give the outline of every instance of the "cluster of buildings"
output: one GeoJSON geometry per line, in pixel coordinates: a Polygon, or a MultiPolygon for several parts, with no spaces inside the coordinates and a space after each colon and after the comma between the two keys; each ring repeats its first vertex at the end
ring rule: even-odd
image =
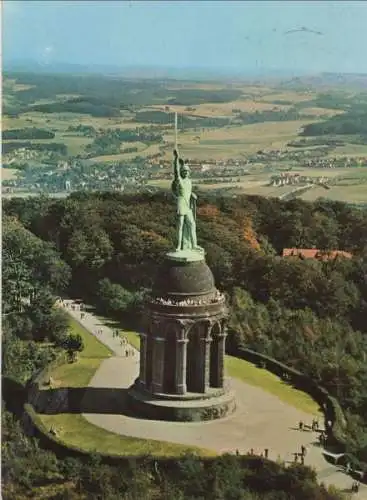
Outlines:
{"type": "MultiPolygon", "coordinates": [[[[163,151],[165,146],[159,145],[159,151],[147,158],[137,157],[127,162],[102,163],[96,164],[93,159],[74,158],[72,162],[55,158],[51,161],[49,157],[54,153],[46,151],[33,151],[23,147],[10,152],[3,158],[4,164],[10,165],[19,162],[27,163],[30,168],[23,172],[23,177],[9,181],[3,181],[3,189],[20,190],[39,190],[41,185],[43,190],[53,192],[83,189],[91,190],[98,189],[104,189],[121,191],[127,188],[135,189],[146,184],[150,180],[169,180],[172,176],[172,161],[163,159],[163,151]]],[[[293,168],[299,166],[305,168],[330,168],[360,166],[367,166],[367,157],[362,158],[338,157],[320,157],[320,149],[311,149],[304,151],[285,149],[260,150],[255,153],[242,158],[212,159],[200,160],[196,158],[189,159],[189,164],[197,183],[235,183],[241,181],[241,177],[247,174],[252,167],[276,172],[281,165],[293,168]]],[[[318,184],[323,185],[328,190],[328,180],[325,176],[311,177],[297,173],[284,172],[272,175],[269,182],[270,186],[318,184]]]]}
{"type": "MultiPolygon", "coordinates": [[[[294,151],[287,149],[276,149],[272,150],[262,150],[241,159],[235,158],[213,160],[215,159],[208,159],[204,161],[196,159],[189,159],[189,164],[192,171],[197,179],[203,179],[211,177],[216,177],[216,182],[221,178],[234,177],[236,182],[238,176],[244,175],[248,172],[249,166],[256,164],[260,166],[273,168],[278,164],[288,162],[292,166],[298,165],[305,168],[342,168],[356,166],[367,166],[367,158],[352,158],[347,156],[339,157],[326,157],[320,158],[320,151],[314,150],[298,151],[294,151]]],[[[171,175],[172,163],[170,160],[163,160],[156,155],[148,160],[149,169],[148,174],[149,179],[166,179],[171,175]]],[[[287,184],[299,184],[311,182],[325,183],[328,180],[324,177],[312,178],[298,174],[286,174],[273,175],[269,185],[280,186],[287,184]]],[[[230,182],[230,178],[222,181],[225,182],[230,182]]]]}
{"type": "Polygon", "coordinates": [[[329,179],[323,176],[315,177],[311,177],[299,174],[300,173],[290,173],[282,173],[275,175],[271,176],[269,184],[271,186],[278,187],[286,185],[313,184],[327,184],[329,179]]]}
{"type": "Polygon", "coordinates": [[[362,166],[367,166],[367,158],[363,158],[361,157],[357,158],[353,158],[345,156],[346,157],[338,157],[316,158],[306,159],[301,162],[302,166],[309,168],[339,168],[355,166],[355,165],[362,166]]]}
{"type": "Polygon", "coordinates": [[[4,155],[3,160],[4,164],[10,165],[17,162],[23,162],[38,159],[36,158],[44,157],[46,153],[40,151],[32,150],[22,147],[23,148],[16,149],[4,155]]]}
{"type": "Polygon", "coordinates": [[[122,164],[92,164],[85,160],[79,160],[67,161],[61,160],[52,165],[40,164],[31,165],[23,174],[21,178],[3,181],[1,190],[5,193],[26,192],[35,192],[44,191],[52,193],[68,192],[79,190],[113,190],[117,191],[132,190],[137,190],[141,186],[145,185],[147,180],[146,169],[139,164],[132,162],[128,165],[122,164]]]}

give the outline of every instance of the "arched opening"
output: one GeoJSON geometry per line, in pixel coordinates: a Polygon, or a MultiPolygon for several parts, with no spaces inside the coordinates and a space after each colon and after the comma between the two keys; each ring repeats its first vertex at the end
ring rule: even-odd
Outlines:
{"type": "Polygon", "coordinates": [[[164,352],[164,392],[169,393],[175,393],[176,359],[176,330],[174,325],[168,323],[166,330],[164,352]]]}
{"type": "Polygon", "coordinates": [[[199,373],[200,367],[200,329],[199,325],[194,325],[188,332],[187,358],[186,371],[186,376],[187,392],[200,392],[201,378],[199,373]]]}
{"type": "Polygon", "coordinates": [[[220,387],[220,378],[219,369],[220,369],[218,345],[219,341],[220,327],[219,323],[215,323],[212,328],[211,334],[212,340],[210,350],[210,387],[216,388],[220,387]]]}

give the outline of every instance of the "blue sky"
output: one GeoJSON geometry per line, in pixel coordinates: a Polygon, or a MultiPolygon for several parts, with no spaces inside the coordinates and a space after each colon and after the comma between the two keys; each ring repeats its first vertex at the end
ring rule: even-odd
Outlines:
{"type": "Polygon", "coordinates": [[[283,69],[295,71],[317,72],[322,71],[367,72],[367,2],[344,1],[236,1],[105,1],[66,1],[50,0],[38,1],[26,0],[22,1],[4,0],[3,5],[3,56],[5,61],[24,60],[35,60],[41,63],[56,62],[93,65],[144,66],[226,69],[239,72],[283,69]],[[324,33],[320,35],[302,32],[285,35],[285,31],[303,26],[324,33]]]}

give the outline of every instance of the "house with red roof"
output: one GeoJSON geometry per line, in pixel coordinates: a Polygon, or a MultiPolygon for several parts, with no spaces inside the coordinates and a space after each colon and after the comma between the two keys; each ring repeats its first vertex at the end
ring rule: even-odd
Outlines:
{"type": "Polygon", "coordinates": [[[352,253],[340,250],[322,250],[314,248],[310,249],[288,248],[284,248],[282,255],[284,257],[298,257],[306,259],[331,260],[332,260],[338,257],[348,258],[348,259],[352,258],[352,253]]]}

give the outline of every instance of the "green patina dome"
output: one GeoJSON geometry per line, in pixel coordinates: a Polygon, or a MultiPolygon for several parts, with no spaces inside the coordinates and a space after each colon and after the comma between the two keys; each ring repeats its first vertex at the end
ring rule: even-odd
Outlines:
{"type": "Polygon", "coordinates": [[[213,274],[203,258],[200,260],[188,262],[181,262],[167,257],[161,266],[158,271],[153,289],[153,294],[157,296],[164,297],[200,296],[208,294],[214,293],[216,289],[213,274]]]}

